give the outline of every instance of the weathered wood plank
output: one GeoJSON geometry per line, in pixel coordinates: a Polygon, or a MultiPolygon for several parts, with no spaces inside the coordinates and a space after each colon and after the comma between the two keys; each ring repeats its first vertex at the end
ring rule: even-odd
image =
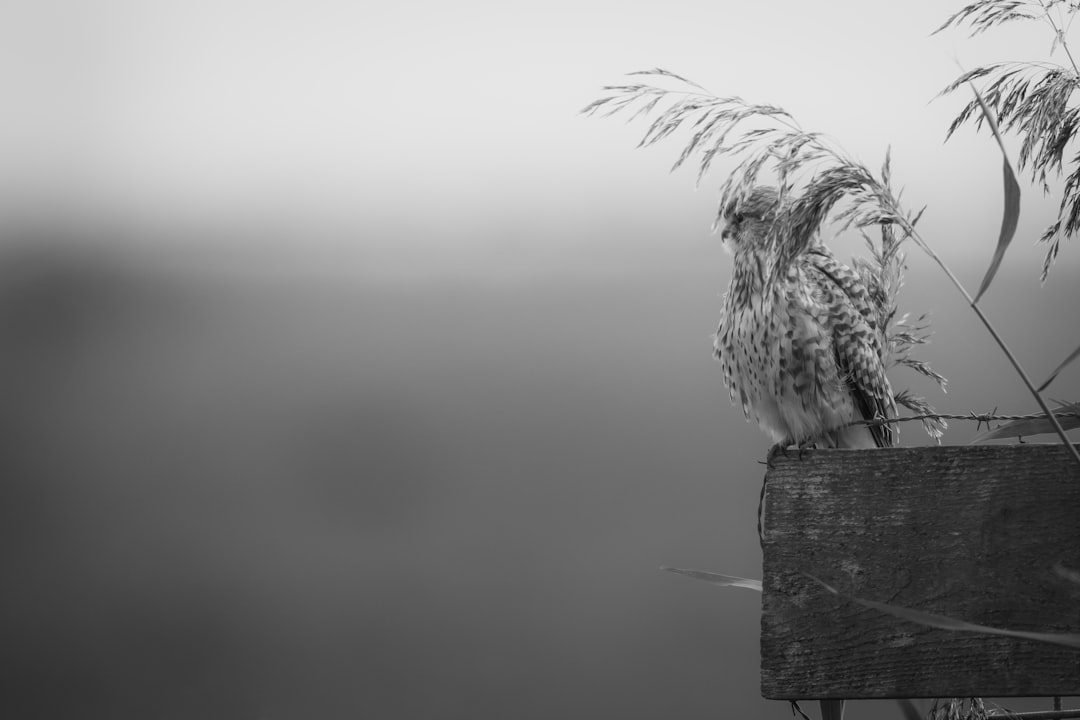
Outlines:
{"type": "Polygon", "coordinates": [[[1080,695],[1080,650],[1038,642],[926,628],[831,595],[804,574],[813,574],[846,594],[996,627],[1043,632],[1080,632],[1080,587],[1056,574],[1055,563],[1080,570],[1080,472],[1060,445],[1017,445],[810,451],[776,458],[767,474],[761,647],[763,697],[778,699],[1052,695],[1080,695]]]}

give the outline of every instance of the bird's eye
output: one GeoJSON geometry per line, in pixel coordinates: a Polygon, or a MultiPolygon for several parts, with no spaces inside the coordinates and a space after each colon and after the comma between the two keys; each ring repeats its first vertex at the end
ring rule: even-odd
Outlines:
{"type": "Polygon", "coordinates": [[[737,211],[732,217],[732,221],[736,224],[741,224],[745,217],[743,213],[737,211]]]}

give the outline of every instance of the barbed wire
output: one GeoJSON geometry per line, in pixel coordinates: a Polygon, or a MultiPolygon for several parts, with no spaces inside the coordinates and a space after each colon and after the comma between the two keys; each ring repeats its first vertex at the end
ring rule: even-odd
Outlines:
{"type": "MultiPolygon", "coordinates": [[[[997,414],[993,411],[989,413],[980,413],[970,412],[966,414],[929,413],[891,418],[880,418],[872,420],[855,420],[840,427],[860,425],[872,427],[895,424],[913,421],[921,421],[929,419],[976,421],[980,426],[985,423],[989,429],[991,421],[1005,421],[1010,422],[1039,419],[1045,417],[1045,413],[1036,413],[1020,415],[1014,414],[997,414]]],[[[1080,418],[1080,411],[1067,410],[1053,412],[1054,416],[1058,418],[1064,418],[1071,417],[1080,418]]]]}

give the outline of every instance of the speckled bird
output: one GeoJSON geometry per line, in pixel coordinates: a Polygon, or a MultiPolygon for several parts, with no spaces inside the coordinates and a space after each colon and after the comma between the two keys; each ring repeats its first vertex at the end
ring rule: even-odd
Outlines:
{"type": "Polygon", "coordinates": [[[722,241],[735,261],[714,346],[732,400],[772,438],[776,446],[866,448],[894,445],[891,426],[849,425],[852,421],[896,417],[896,407],[885,371],[884,338],[877,309],[858,273],[842,263],[816,238],[798,251],[782,268],[776,265],[784,239],[768,238],[779,208],[779,195],[775,188],[758,186],[744,199],[725,208],[722,241]]]}

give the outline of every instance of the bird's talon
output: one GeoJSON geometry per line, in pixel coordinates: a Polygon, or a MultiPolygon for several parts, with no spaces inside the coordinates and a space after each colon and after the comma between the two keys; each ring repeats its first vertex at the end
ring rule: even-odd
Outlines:
{"type": "Polygon", "coordinates": [[[781,441],[771,446],[768,450],[766,464],[768,468],[772,469],[775,458],[779,455],[787,456],[787,451],[788,443],[781,441]]]}
{"type": "Polygon", "coordinates": [[[801,462],[804,458],[804,455],[807,450],[812,450],[817,449],[817,444],[815,440],[811,439],[806,439],[793,444],[797,447],[798,457],[801,462]]]}

